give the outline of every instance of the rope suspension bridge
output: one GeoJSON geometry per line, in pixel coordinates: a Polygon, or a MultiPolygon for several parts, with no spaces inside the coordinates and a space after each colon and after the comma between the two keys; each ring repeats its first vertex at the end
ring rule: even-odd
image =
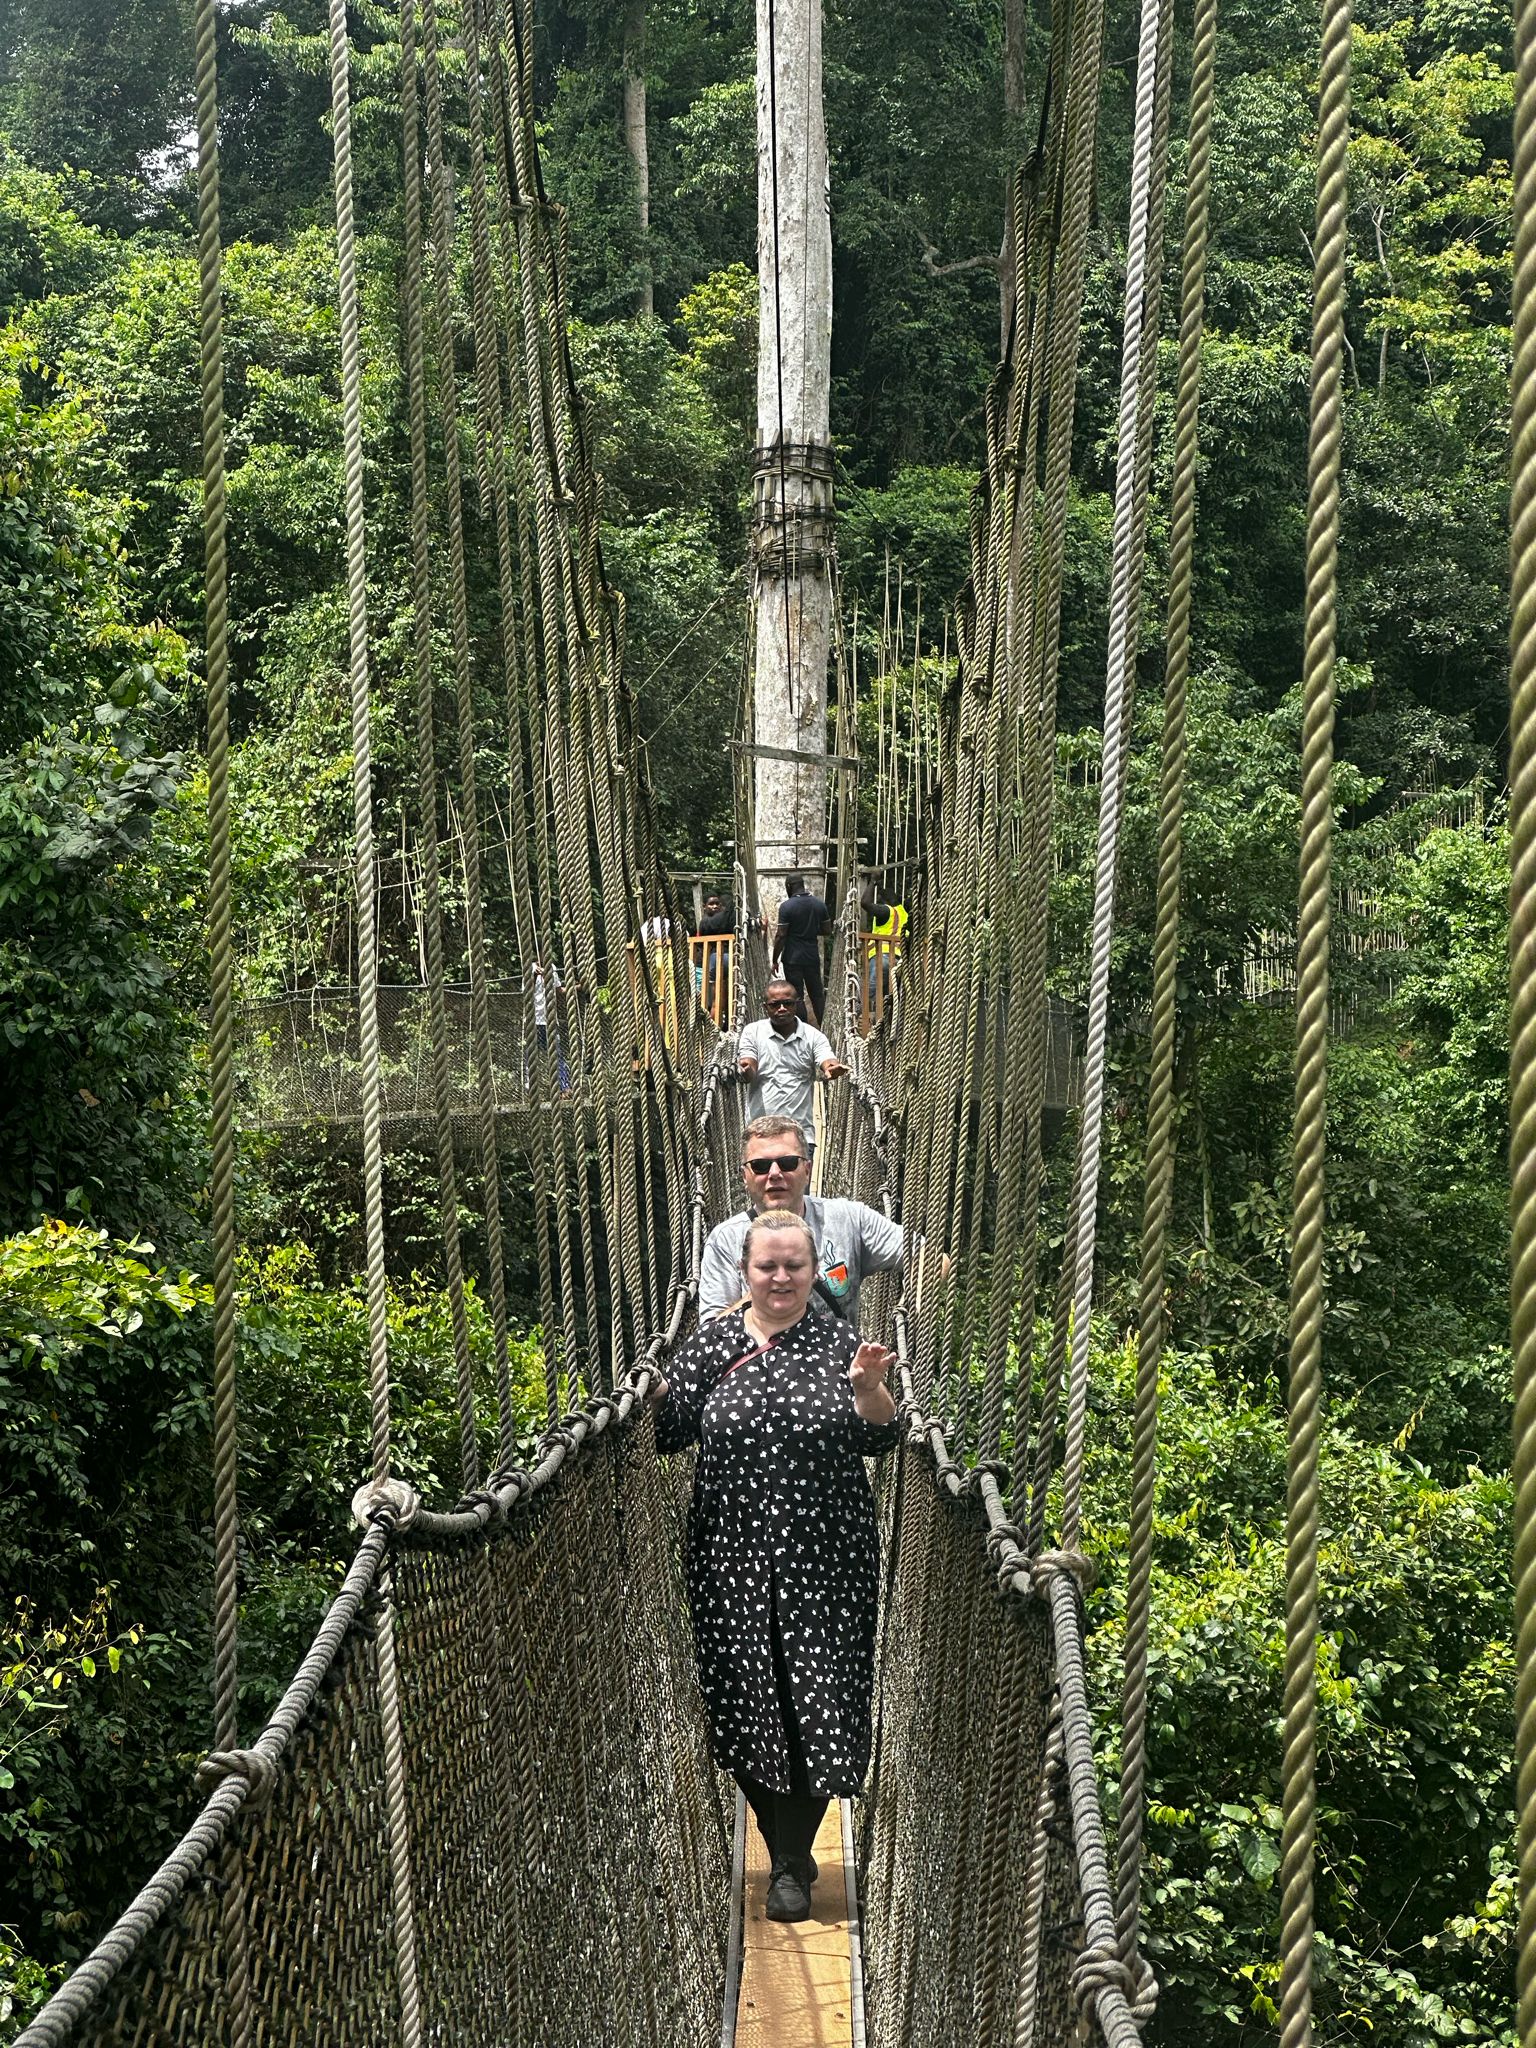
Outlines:
{"type": "MultiPolygon", "coordinates": [[[[704,1744],[678,1567],[686,1476],[657,1461],[646,1395],[689,1325],[708,1226],[735,1206],[741,1100],[734,1039],[768,970],[748,912],[754,877],[737,871],[732,1017],[722,1031],[698,1001],[682,922],[669,903],[623,675],[623,605],[603,580],[598,488],[566,342],[565,223],[541,185],[533,107],[530,0],[400,0],[403,265],[399,288],[410,457],[417,858],[430,1120],[461,1424],[461,1495],[425,1503],[392,1470],[361,355],[345,0],[331,1],[358,964],[355,1058],[367,1242],[372,1462],[354,1505],[362,1539],[317,1636],[265,1727],[240,1726],[233,952],[215,0],[197,0],[203,439],[207,539],[211,1171],[215,1289],[215,1742],[198,1775],[205,1802],[183,1840],[24,2034],[23,2047],[504,2043],[702,2047],[733,2038],[739,1986],[741,1821],[704,1744]],[[520,959],[608,995],[587,1046],[578,1116],[548,1035],[522,1047],[546,1422],[534,1456],[520,1463],[510,1364],[491,970],[482,901],[486,702],[496,700],[506,844],[520,959]],[[484,1470],[460,1235],[466,1178],[482,1215],[499,1443],[484,1470]],[[467,933],[469,993],[449,995],[440,832],[452,785],[467,933]],[[471,527],[494,554],[493,624],[471,626],[471,527]]],[[[1003,357],[986,401],[986,461],[972,509],[971,581],[956,623],[961,679],[922,794],[937,822],[904,856],[923,864],[925,929],[873,1031],[864,1013],[864,957],[851,893],[831,975],[833,1040],[853,1072],[831,1096],[817,1163],[823,1185],[899,1217],[907,1265],[868,1285],[870,1329],[894,1330],[903,1447],[884,1471],[874,1766],[846,1822],[861,1971],[846,2005],[880,2048],[1040,2048],[1079,2037],[1132,2048],[1150,2022],[1157,1989],[1141,1949],[1152,1496],[1174,1141],[1175,986],[1216,0],[1196,0],[1171,497],[1146,1188],[1115,1839],[1103,1804],[1086,1668],[1083,1488],[1117,851],[1151,488],[1166,173],[1172,120],[1172,0],[1142,0],[1133,142],[1101,793],[1076,1149],[1053,1311],[1037,1347],[1048,1131],[1058,1036],[1046,991],[1064,545],[1085,265],[1096,161],[1104,0],[1054,8],[1037,142],[1009,190],[1003,357]]],[[[1285,1708],[1281,2041],[1309,2040],[1330,774],[1349,22],[1347,0],[1324,0],[1305,653],[1285,1708]]],[[[1530,1261],[1532,1103],[1516,1096],[1523,1740],[1530,1744],[1536,1271],[1530,1261]]],[[[1533,691],[1531,410],[1517,414],[1516,877],[1530,882],[1533,691]]],[[[1530,208],[1521,221],[1517,362],[1530,373],[1533,332],[1530,208]]],[[[1529,1037],[1536,985],[1521,924],[1517,1046],[1529,1037]]],[[[1520,177],[1532,164],[1530,33],[1524,22],[1520,177]]],[[[1523,1779],[1526,1900],[1536,1871],[1536,1783],[1523,1779]]],[[[845,797],[827,824],[850,862],[855,826],[845,797]]],[[[1527,2040],[1534,1932],[1522,1923],[1527,2040]]]]}

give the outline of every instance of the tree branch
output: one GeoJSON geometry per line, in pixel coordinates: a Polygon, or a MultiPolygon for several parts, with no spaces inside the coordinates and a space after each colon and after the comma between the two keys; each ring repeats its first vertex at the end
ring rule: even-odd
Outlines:
{"type": "Polygon", "coordinates": [[[976,255],[946,263],[937,262],[939,251],[919,229],[915,229],[918,239],[922,246],[922,269],[929,278],[936,278],[984,269],[999,273],[1000,257],[994,253],[976,255]]]}

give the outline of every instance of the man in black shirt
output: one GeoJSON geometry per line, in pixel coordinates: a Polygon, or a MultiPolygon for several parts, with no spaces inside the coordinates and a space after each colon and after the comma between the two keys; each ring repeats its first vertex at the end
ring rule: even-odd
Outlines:
{"type": "Polygon", "coordinates": [[[794,986],[810,1024],[819,1026],[826,1003],[821,960],[821,936],[831,922],[826,901],[807,892],[803,876],[791,875],[786,878],[786,897],[779,909],[772,950],[772,968],[794,986]]]}

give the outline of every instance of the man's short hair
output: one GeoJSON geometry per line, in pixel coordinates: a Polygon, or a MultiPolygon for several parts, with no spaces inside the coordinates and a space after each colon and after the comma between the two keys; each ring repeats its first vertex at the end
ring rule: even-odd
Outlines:
{"type": "Polygon", "coordinates": [[[793,874],[786,877],[785,884],[786,895],[793,896],[803,891],[805,887],[804,877],[798,874],[793,874]]]}
{"type": "Polygon", "coordinates": [[[765,1114],[750,1121],[744,1128],[740,1155],[744,1159],[749,1144],[755,1140],[794,1139],[798,1150],[804,1153],[804,1134],[801,1126],[795,1119],[779,1115],[765,1114]]]}
{"type": "Polygon", "coordinates": [[[769,990],[777,988],[787,989],[793,994],[797,993],[795,985],[786,975],[772,975],[764,985],[764,994],[765,998],[769,990]]]}

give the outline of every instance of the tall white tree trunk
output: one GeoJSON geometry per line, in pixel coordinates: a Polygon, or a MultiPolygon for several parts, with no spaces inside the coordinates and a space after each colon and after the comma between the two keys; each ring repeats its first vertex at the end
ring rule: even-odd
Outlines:
{"type": "Polygon", "coordinates": [[[636,292],[636,313],[649,316],[654,313],[654,290],[649,241],[649,214],[650,184],[647,121],[647,93],[645,73],[646,0],[626,0],[623,59],[623,119],[626,145],[633,169],[642,276],[636,292]]]}
{"type": "Polygon", "coordinates": [[[831,310],[831,250],[827,153],[822,95],[821,0],[757,0],[758,263],[760,286],[757,453],[752,544],[757,617],[754,732],[755,766],[757,865],[765,911],[776,909],[786,872],[824,876],[827,795],[826,700],[832,617],[832,486],[829,429],[831,310]]]}

